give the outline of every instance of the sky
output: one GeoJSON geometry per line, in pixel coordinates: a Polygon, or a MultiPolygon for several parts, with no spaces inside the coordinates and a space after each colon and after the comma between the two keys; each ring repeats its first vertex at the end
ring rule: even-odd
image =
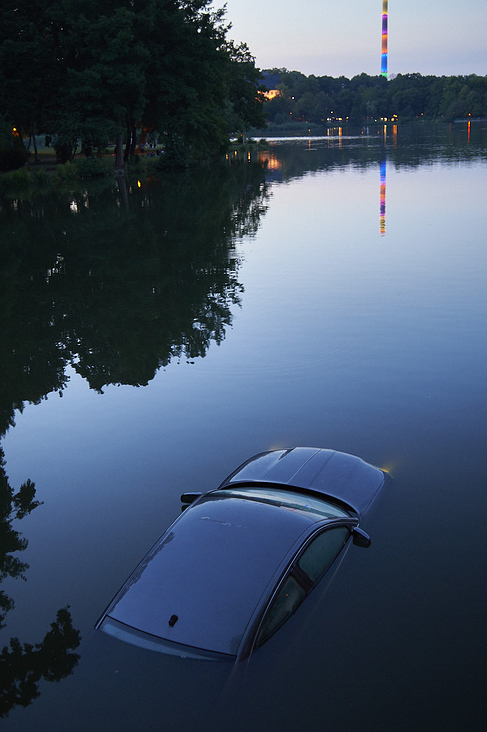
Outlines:
{"type": "MultiPolygon", "coordinates": [[[[380,74],[381,28],[382,0],[349,0],[345,2],[326,0],[226,0],[227,11],[226,19],[233,24],[228,36],[237,42],[245,41],[256,59],[256,65],[261,69],[283,67],[307,74],[352,77],[363,72],[372,75],[380,74]]],[[[389,49],[388,70],[390,74],[419,72],[424,75],[487,75],[487,0],[429,0],[389,0],[389,49]]],[[[223,1],[214,0],[214,7],[222,7],[223,1]]]]}

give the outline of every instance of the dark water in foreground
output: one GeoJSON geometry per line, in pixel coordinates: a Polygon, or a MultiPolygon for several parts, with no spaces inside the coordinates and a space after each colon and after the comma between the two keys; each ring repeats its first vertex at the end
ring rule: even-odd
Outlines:
{"type": "Polygon", "coordinates": [[[0,647],[7,646],[1,660],[3,726],[12,730],[386,730],[481,730],[486,716],[486,557],[483,518],[487,509],[486,342],[487,125],[444,127],[405,129],[276,142],[257,161],[158,180],[132,180],[126,192],[109,183],[26,198],[15,195],[0,198],[0,428],[9,484],[16,490],[26,478],[35,482],[39,505],[13,505],[7,484],[0,482],[1,532],[0,647]],[[229,679],[227,666],[165,657],[122,644],[93,631],[94,623],[127,575],[180,510],[179,495],[185,490],[210,490],[247,457],[266,448],[298,445],[322,446],[350,452],[391,471],[395,481],[366,528],[373,538],[369,551],[352,547],[326,593],[317,588],[290,621],[229,679]]]}

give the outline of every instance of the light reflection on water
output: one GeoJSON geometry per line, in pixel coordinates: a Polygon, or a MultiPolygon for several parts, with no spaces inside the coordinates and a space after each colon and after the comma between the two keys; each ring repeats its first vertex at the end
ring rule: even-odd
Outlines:
{"type": "MultiPolygon", "coordinates": [[[[360,136],[329,147],[327,140],[276,142],[262,155],[267,169],[242,182],[227,178],[212,183],[212,195],[202,200],[192,181],[178,191],[186,206],[163,207],[170,191],[155,184],[132,191],[130,217],[124,218],[111,194],[104,201],[106,225],[96,196],[60,199],[48,217],[52,232],[49,281],[36,290],[37,315],[44,341],[36,340],[25,325],[31,313],[14,322],[28,340],[30,376],[14,370],[21,360],[10,359],[11,403],[27,402],[3,440],[11,485],[31,477],[44,504],[21,523],[29,544],[23,555],[30,566],[27,582],[8,584],[17,607],[9,613],[7,633],[33,643],[41,639],[58,609],[70,604],[74,624],[84,636],[79,667],[69,679],[47,688],[30,708],[11,713],[11,729],[159,729],[163,717],[168,729],[226,729],[238,719],[241,729],[321,729],[322,719],[330,720],[330,729],[479,729],[483,693],[485,592],[482,532],[474,529],[485,507],[485,318],[486,312],[485,191],[487,168],[482,135],[473,125],[444,133],[426,131],[360,136]],[[180,492],[213,488],[245,458],[264,449],[292,445],[330,446],[391,467],[396,482],[371,523],[372,549],[352,551],[324,596],[317,591],[285,627],[239,673],[216,708],[225,687],[222,670],[155,658],[92,634],[93,623],[139,559],[179,511],[180,492]],[[63,348],[47,349],[50,330],[41,318],[45,301],[53,304],[53,323],[65,323],[56,335],[63,348]],[[381,236],[382,204],[377,194],[387,151],[387,236],[381,236]],[[42,382],[42,354],[59,361],[59,379],[42,382]],[[47,399],[29,405],[33,375],[46,386],[47,399]],[[205,322],[206,336],[201,343],[191,329],[205,322]],[[74,200],[79,212],[70,219],[62,218],[74,200]],[[211,198],[225,186],[226,193],[211,210],[211,198]],[[87,242],[95,236],[104,244],[94,251],[87,242]],[[118,248],[111,236],[119,216],[118,248]],[[79,283],[81,297],[70,296],[79,283]]],[[[21,220],[4,215],[4,230],[14,231],[21,220]]],[[[19,202],[8,215],[18,217],[27,204],[19,202]]],[[[42,271],[44,252],[34,249],[40,262],[33,279],[42,271]]],[[[25,301],[29,299],[28,277],[21,281],[25,301]]],[[[2,409],[10,402],[5,388],[2,409]]]]}

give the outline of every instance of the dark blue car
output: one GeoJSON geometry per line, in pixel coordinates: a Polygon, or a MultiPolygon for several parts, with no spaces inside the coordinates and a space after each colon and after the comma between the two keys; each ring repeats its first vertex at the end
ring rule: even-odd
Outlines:
{"type": "Polygon", "coordinates": [[[243,660],[277,631],[324,576],[331,570],[350,543],[365,547],[370,544],[370,538],[358,525],[385,482],[385,473],[356,457],[331,450],[303,447],[262,453],[246,461],[215,490],[204,494],[188,493],[180,497],[187,507],[156,543],[121,588],[98,622],[96,627],[127,642],[157,651],[192,658],[243,660]]]}

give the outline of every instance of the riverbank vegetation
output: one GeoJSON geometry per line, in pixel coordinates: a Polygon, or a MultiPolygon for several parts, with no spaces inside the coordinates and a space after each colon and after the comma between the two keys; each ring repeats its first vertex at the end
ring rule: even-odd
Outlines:
{"type": "Polygon", "coordinates": [[[264,124],[259,86],[260,73],[247,46],[229,41],[223,10],[213,10],[210,0],[42,0],[22,4],[7,0],[0,11],[0,167],[4,170],[19,168],[27,158],[26,141],[32,139],[34,160],[39,158],[35,137],[44,134],[61,162],[71,161],[78,149],[90,158],[112,145],[116,152],[115,167],[122,169],[129,158],[144,148],[149,131],[156,131],[165,148],[166,159],[184,165],[189,159],[206,159],[224,150],[230,134],[264,124]]]}
{"type": "MultiPolygon", "coordinates": [[[[352,78],[308,75],[285,69],[270,69],[262,76],[247,46],[230,41],[223,9],[213,10],[211,0],[40,0],[20,4],[14,0],[5,0],[0,9],[0,171],[14,171],[46,159],[45,143],[53,164],[75,161],[75,167],[56,175],[102,176],[109,171],[125,172],[129,160],[144,152],[159,156],[157,168],[183,168],[192,162],[212,160],[228,150],[231,137],[250,130],[257,137],[267,128],[269,134],[319,134],[326,125],[423,120],[449,121],[487,117],[487,76],[438,77],[404,73],[391,78],[361,74],[352,78]]],[[[46,176],[40,172],[35,184],[42,183],[46,176]]]]}
{"type": "Polygon", "coordinates": [[[361,124],[386,120],[408,122],[418,119],[451,122],[457,119],[487,118],[487,76],[423,76],[419,73],[401,74],[389,79],[381,76],[370,76],[364,73],[349,79],[343,76],[336,78],[328,76],[306,76],[300,72],[283,69],[271,69],[263,72],[267,87],[273,91],[263,107],[266,117],[271,126],[288,127],[291,122],[322,124],[341,122],[361,124]]]}

